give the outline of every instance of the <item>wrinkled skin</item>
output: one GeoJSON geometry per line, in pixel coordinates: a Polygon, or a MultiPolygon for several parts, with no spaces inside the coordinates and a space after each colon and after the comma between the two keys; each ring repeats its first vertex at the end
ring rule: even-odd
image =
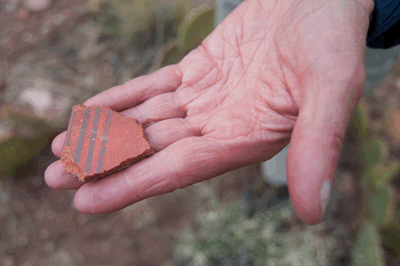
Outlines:
{"type": "MultiPolygon", "coordinates": [[[[140,77],[101,93],[86,101],[85,105],[106,105],[143,123],[156,154],[124,170],[98,181],[83,184],[65,172],[60,161],[53,163],[47,170],[45,176],[48,186],[57,189],[78,189],[74,199],[77,209],[84,213],[97,214],[112,212],[149,197],[170,192],[213,177],[233,169],[272,158],[290,142],[287,164],[288,184],[292,202],[300,218],[311,224],[317,223],[322,217],[324,209],[320,194],[321,186],[333,178],[341,145],[349,119],[361,95],[365,80],[364,62],[369,16],[373,9],[373,1],[337,0],[332,1],[318,0],[291,1],[287,0],[247,0],[222,22],[204,41],[201,46],[191,52],[178,64],[166,67],[154,73],[140,77]]],[[[59,157],[66,133],[62,133],[53,141],[53,152],[59,157]]]]}

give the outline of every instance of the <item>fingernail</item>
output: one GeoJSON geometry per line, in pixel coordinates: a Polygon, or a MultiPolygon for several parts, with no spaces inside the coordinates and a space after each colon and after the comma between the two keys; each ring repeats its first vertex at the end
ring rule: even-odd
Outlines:
{"type": "Polygon", "coordinates": [[[322,185],[320,192],[320,197],[321,215],[321,219],[322,219],[326,211],[328,203],[330,198],[331,188],[331,181],[325,181],[322,185]]]}

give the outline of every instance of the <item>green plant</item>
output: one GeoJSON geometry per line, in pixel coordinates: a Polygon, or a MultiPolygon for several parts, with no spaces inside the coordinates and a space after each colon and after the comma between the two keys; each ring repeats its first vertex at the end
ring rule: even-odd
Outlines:
{"type": "Polygon", "coordinates": [[[39,134],[35,138],[23,137],[14,137],[0,144],[0,177],[9,176],[15,177],[16,170],[20,167],[24,167],[36,156],[38,156],[39,152],[51,141],[58,132],[54,131],[49,131],[47,132],[43,132],[39,134]]]}
{"type": "MultiPolygon", "coordinates": [[[[353,254],[354,265],[385,265],[383,254],[382,244],[380,232],[390,232],[396,225],[396,218],[398,215],[398,201],[391,185],[391,180],[399,173],[400,167],[399,162],[392,159],[390,157],[388,144],[380,137],[379,132],[372,131],[370,128],[370,123],[368,106],[365,100],[361,99],[360,103],[357,107],[351,120],[349,128],[349,132],[354,142],[358,144],[359,152],[362,161],[360,170],[363,201],[364,208],[361,214],[365,218],[361,226],[357,239],[353,254]]],[[[392,240],[389,245],[395,246],[400,244],[400,240],[394,241],[392,240]]]]}
{"type": "Polygon", "coordinates": [[[215,27],[214,17],[215,9],[207,9],[209,10],[192,11],[186,15],[181,25],[180,34],[180,47],[183,52],[186,53],[200,45],[203,40],[212,32],[215,27]],[[195,15],[191,15],[194,11],[195,15]]]}
{"type": "Polygon", "coordinates": [[[358,234],[357,240],[354,248],[352,257],[354,266],[374,265],[381,266],[385,265],[383,255],[382,245],[380,240],[380,236],[377,228],[375,224],[374,224],[369,221],[363,222],[363,224],[358,234]]]}
{"type": "Polygon", "coordinates": [[[178,41],[169,47],[161,51],[162,55],[160,66],[164,66],[177,63],[189,52],[193,49],[200,45],[203,40],[214,30],[215,26],[214,16],[215,10],[213,9],[197,9],[190,12],[189,11],[183,19],[178,29],[178,41]]]}
{"type": "Polygon", "coordinates": [[[29,170],[27,166],[31,164],[32,159],[39,156],[40,151],[63,129],[63,126],[56,121],[47,121],[24,114],[19,114],[15,112],[10,111],[2,113],[2,118],[13,121],[14,127],[17,128],[22,128],[30,134],[22,135],[14,134],[0,141],[0,177],[11,176],[16,177],[16,173],[27,172],[29,170]],[[27,171],[19,171],[25,168],[27,171]]]}
{"type": "Polygon", "coordinates": [[[281,258],[286,254],[287,250],[284,245],[281,235],[275,229],[277,223],[281,218],[279,211],[271,211],[266,214],[260,214],[256,215],[252,218],[248,218],[240,206],[240,200],[232,204],[218,204],[216,208],[212,210],[199,215],[200,225],[199,231],[195,233],[189,229],[185,230],[176,249],[176,261],[181,265],[238,265],[239,261],[247,261],[259,265],[264,265],[271,259],[281,258]]]}
{"type": "Polygon", "coordinates": [[[92,0],[89,3],[89,10],[95,13],[100,27],[100,37],[99,41],[103,41],[111,39],[116,39],[121,47],[126,48],[130,46],[141,49],[148,48],[153,46],[160,47],[172,37],[175,37],[177,33],[177,28],[181,21],[184,13],[183,8],[184,4],[184,0],[176,0],[172,2],[168,1],[153,0],[149,1],[141,0],[112,0],[108,1],[92,0]]]}
{"type": "Polygon", "coordinates": [[[370,123],[368,106],[364,98],[361,98],[354,112],[349,125],[348,130],[350,134],[355,142],[362,139],[366,137],[370,134],[369,123],[370,123]]]}

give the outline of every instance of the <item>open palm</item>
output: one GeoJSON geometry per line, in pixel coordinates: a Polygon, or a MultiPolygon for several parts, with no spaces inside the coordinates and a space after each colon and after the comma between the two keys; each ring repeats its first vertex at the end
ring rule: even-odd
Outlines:
{"type": "MultiPolygon", "coordinates": [[[[300,217],[308,223],[317,223],[323,214],[326,201],[321,203],[321,191],[333,178],[339,152],[349,118],[362,92],[365,72],[364,67],[365,41],[372,4],[368,2],[362,5],[355,1],[309,1],[266,1],[248,0],[241,5],[208,36],[200,46],[191,52],[179,63],[105,91],[88,100],[85,105],[106,105],[142,123],[156,153],[152,156],[104,179],[84,184],[65,172],[59,160],[51,165],[46,172],[46,182],[52,187],[58,189],[79,189],[75,197],[75,205],[81,212],[97,214],[115,211],[148,197],[169,192],[218,175],[233,169],[270,159],[291,141],[288,158],[288,182],[293,204],[300,217]]],[[[56,155],[60,155],[65,134],[60,134],[53,143],[53,150],[56,155]]]]}

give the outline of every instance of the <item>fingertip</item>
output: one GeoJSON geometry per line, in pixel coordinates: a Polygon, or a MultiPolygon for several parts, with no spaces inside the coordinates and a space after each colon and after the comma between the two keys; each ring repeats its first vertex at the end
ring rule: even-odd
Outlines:
{"type": "Polygon", "coordinates": [[[97,215],[106,213],[110,212],[107,207],[107,201],[101,201],[103,200],[97,192],[96,183],[100,181],[91,181],[93,182],[87,183],[78,190],[75,194],[74,198],[74,202],[76,209],[82,213],[87,214],[97,215]]]}
{"type": "Polygon", "coordinates": [[[58,185],[58,182],[56,182],[56,178],[54,178],[57,174],[58,170],[57,172],[58,162],[60,161],[57,161],[49,165],[45,171],[44,176],[45,181],[48,186],[54,189],[57,189],[58,185]]]}
{"type": "Polygon", "coordinates": [[[52,150],[55,156],[59,157],[59,158],[61,157],[61,153],[65,138],[66,134],[66,131],[65,131],[61,133],[53,140],[52,145],[52,150]]]}
{"type": "Polygon", "coordinates": [[[315,224],[319,222],[321,218],[321,213],[319,205],[319,198],[313,192],[311,187],[306,184],[293,184],[293,182],[289,182],[288,184],[290,196],[293,206],[299,218],[303,221],[308,224],[315,224]]]}
{"type": "Polygon", "coordinates": [[[320,167],[323,165],[318,160],[312,159],[303,152],[295,151],[295,145],[291,145],[289,148],[287,164],[287,178],[290,196],[294,208],[299,218],[306,223],[311,225],[319,223],[322,218],[321,202],[320,195],[321,197],[320,188],[321,178],[325,178],[327,173],[322,173],[320,167]]]}
{"type": "Polygon", "coordinates": [[[102,96],[101,94],[103,93],[100,93],[86,100],[83,104],[83,105],[88,106],[100,105],[104,105],[105,103],[101,100],[105,98],[100,96],[102,96]]]}
{"type": "Polygon", "coordinates": [[[85,184],[85,186],[83,186],[75,193],[74,200],[75,208],[80,212],[86,214],[96,214],[98,213],[94,212],[92,201],[90,197],[88,196],[91,194],[87,193],[85,188],[90,184],[85,184]]]}
{"type": "Polygon", "coordinates": [[[80,212],[87,214],[104,214],[117,211],[137,201],[136,197],[132,198],[137,192],[127,183],[126,176],[123,169],[123,171],[113,174],[104,178],[86,183],[77,191],[74,198],[75,206],[80,212]]]}
{"type": "Polygon", "coordinates": [[[299,218],[304,222],[308,224],[313,225],[319,223],[321,219],[321,209],[319,203],[319,199],[313,195],[315,193],[306,192],[302,189],[291,189],[289,185],[289,191],[291,200],[294,208],[299,218]]]}
{"type": "Polygon", "coordinates": [[[78,180],[73,176],[65,171],[62,165],[62,164],[61,160],[58,160],[47,167],[44,176],[46,184],[53,189],[57,190],[72,189],[76,189],[80,187],[83,183],[78,180]]]}

